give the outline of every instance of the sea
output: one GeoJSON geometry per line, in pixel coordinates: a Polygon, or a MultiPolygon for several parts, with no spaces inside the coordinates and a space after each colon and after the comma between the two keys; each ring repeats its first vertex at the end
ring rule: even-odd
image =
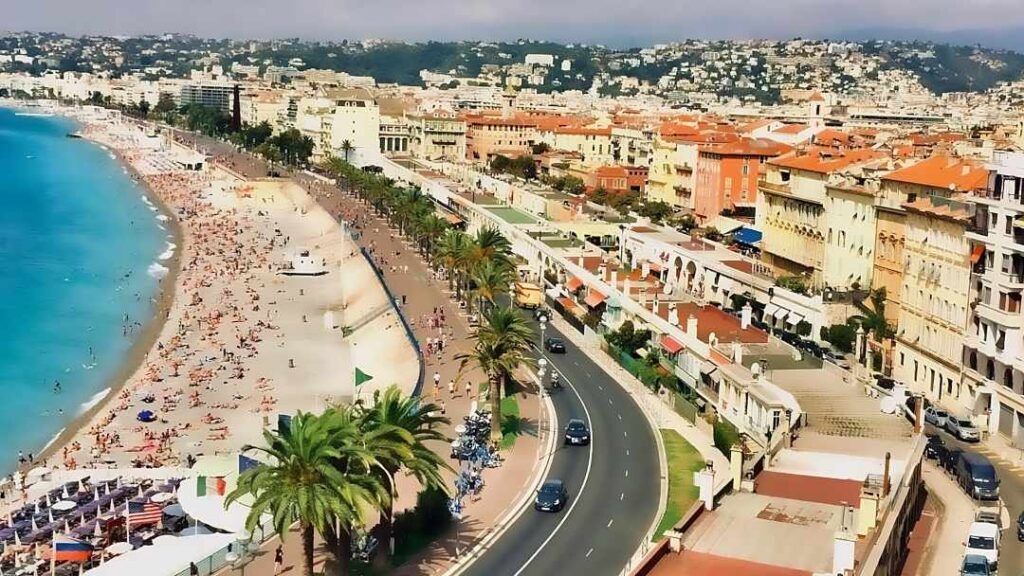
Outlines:
{"type": "Polygon", "coordinates": [[[70,119],[0,109],[0,268],[0,431],[0,474],[8,474],[16,468],[18,451],[37,454],[80,415],[103,399],[131,346],[155,311],[155,296],[174,249],[170,230],[157,208],[109,150],[88,141],[66,136],[78,128],[70,119]]]}

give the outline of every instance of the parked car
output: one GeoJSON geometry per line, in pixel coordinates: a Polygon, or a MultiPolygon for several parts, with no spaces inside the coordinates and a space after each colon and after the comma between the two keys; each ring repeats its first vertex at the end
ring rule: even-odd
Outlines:
{"type": "Polygon", "coordinates": [[[781,340],[791,345],[795,346],[801,341],[801,337],[795,333],[783,331],[778,335],[781,340]]]}
{"type": "Polygon", "coordinates": [[[552,317],[551,311],[548,309],[543,307],[539,307],[533,310],[533,316],[536,321],[541,321],[548,322],[552,317]]]}
{"type": "Polygon", "coordinates": [[[976,555],[984,557],[988,562],[990,569],[995,570],[998,559],[1000,533],[997,525],[985,522],[974,522],[970,526],[966,544],[966,555],[976,555]]]}
{"type": "Polygon", "coordinates": [[[540,511],[555,512],[561,511],[564,507],[568,497],[567,491],[562,480],[557,479],[553,479],[545,482],[538,491],[535,500],[535,509],[540,511]]]}
{"type": "Polygon", "coordinates": [[[960,571],[960,576],[991,576],[993,573],[990,568],[987,558],[983,556],[975,554],[966,554],[963,559],[960,571]]]}
{"type": "Polygon", "coordinates": [[[980,522],[994,524],[1001,531],[1003,527],[1002,526],[1001,514],[999,509],[990,507],[978,510],[975,516],[975,521],[980,522]]]}
{"type": "Polygon", "coordinates": [[[999,496],[999,486],[1000,482],[995,468],[985,456],[969,452],[961,452],[955,468],[954,473],[961,487],[970,497],[982,500],[996,500],[999,496]]]}
{"type": "Polygon", "coordinates": [[[587,445],[590,443],[591,435],[590,431],[584,421],[580,419],[570,419],[566,427],[564,437],[564,443],[567,445],[587,445]]]}
{"type": "Polygon", "coordinates": [[[566,350],[564,342],[559,338],[551,337],[545,338],[544,346],[547,351],[553,353],[564,354],[566,350]]]}
{"type": "Polygon", "coordinates": [[[885,390],[893,390],[897,382],[897,381],[880,373],[874,373],[873,376],[876,386],[885,390]]]}
{"type": "Polygon", "coordinates": [[[1017,522],[1017,535],[1019,541],[1024,542],[1024,512],[1023,510],[1019,516],[1018,515],[1017,522]]]}
{"type": "Polygon", "coordinates": [[[945,452],[946,448],[940,436],[936,434],[927,435],[927,443],[924,452],[926,458],[940,460],[941,454],[945,452]]]}
{"type": "Polygon", "coordinates": [[[972,442],[976,442],[980,441],[980,433],[970,420],[965,419],[950,415],[946,419],[945,427],[948,432],[955,437],[963,441],[972,442]]]}
{"type": "Polygon", "coordinates": [[[924,417],[926,422],[940,428],[945,428],[947,419],[949,415],[947,412],[933,405],[924,410],[924,417]]]}
{"type": "Polygon", "coordinates": [[[800,339],[796,344],[796,348],[803,350],[812,355],[819,358],[823,357],[823,348],[815,342],[805,339],[800,339]]]}

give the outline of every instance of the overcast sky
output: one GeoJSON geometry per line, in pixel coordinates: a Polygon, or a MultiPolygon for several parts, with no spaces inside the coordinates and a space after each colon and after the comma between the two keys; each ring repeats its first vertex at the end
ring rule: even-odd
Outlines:
{"type": "Polygon", "coordinates": [[[861,36],[893,28],[905,31],[900,34],[924,36],[964,30],[1002,30],[1024,26],[1024,0],[476,0],[1,0],[0,29],[21,30],[116,34],[179,32],[216,37],[260,38],[297,36],[312,39],[513,39],[521,37],[567,41],[603,42],[614,45],[645,45],[655,42],[687,38],[749,38],[830,37],[854,31],[861,36]]]}

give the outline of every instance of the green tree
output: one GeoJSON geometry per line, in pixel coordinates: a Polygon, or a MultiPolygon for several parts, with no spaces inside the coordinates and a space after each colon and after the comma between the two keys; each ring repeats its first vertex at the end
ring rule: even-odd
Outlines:
{"type": "Polygon", "coordinates": [[[470,279],[473,286],[473,292],[476,296],[478,301],[478,310],[482,312],[485,310],[485,305],[493,306],[498,296],[509,292],[515,274],[507,260],[495,259],[486,259],[473,268],[470,274],[470,279]]]}
{"type": "Polygon", "coordinates": [[[337,463],[353,459],[365,461],[369,458],[358,441],[358,427],[336,427],[330,419],[299,412],[284,431],[264,431],[265,447],[245,446],[244,451],[257,453],[262,464],[241,474],[237,486],[226,498],[226,506],[243,498],[253,498],[246,520],[246,529],[253,531],[264,515],[269,515],[278,534],[284,538],[292,524],[298,523],[303,544],[302,575],[312,576],[314,536],[317,532],[324,534],[337,520],[358,518],[363,506],[374,507],[388,497],[373,477],[338,469],[337,463]]]}
{"type": "Polygon", "coordinates": [[[350,139],[344,139],[340,145],[340,150],[344,153],[344,162],[349,162],[350,154],[355,148],[350,139]]]}
{"type": "Polygon", "coordinates": [[[493,309],[484,315],[485,322],[474,335],[475,343],[472,352],[457,355],[456,359],[460,361],[460,372],[470,365],[478,366],[488,377],[488,394],[491,410],[491,437],[494,442],[501,439],[501,402],[508,383],[515,370],[521,366],[529,368],[535,366],[535,362],[529,354],[531,349],[530,343],[535,336],[533,331],[518,312],[508,307],[499,307],[493,309]]]}

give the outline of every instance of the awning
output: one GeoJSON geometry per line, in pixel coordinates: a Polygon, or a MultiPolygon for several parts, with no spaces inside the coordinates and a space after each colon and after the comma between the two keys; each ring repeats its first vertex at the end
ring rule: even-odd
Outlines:
{"type": "Polygon", "coordinates": [[[710,362],[704,361],[701,365],[701,374],[708,377],[711,381],[717,384],[721,383],[722,378],[717,366],[710,362]]]}
{"type": "Polygon", "coordinates": [[[790,313],[789,312],[789,311],[783,308],[779,307],[775,312],[773,315],[774,318],[778,319],[783,317],[790,313]]]}
{"type": "Polygon", "coordinates": [[[978,244],[973,247],[971,257],[971,263],[976,264],[980,261],[985,252],[985,248],[984,245],[978,244]]]}
{"type": "Polygon", "coordinates": [[[755,246],[760,243],[763,237],[763,233],[759,231],[746,227],[742,227],[733,233],[733,239],[738,243],[750,246],[755,246]]]}
{"type": "Polygon", "coordinates": [[[463,223],[463,219],[456,214],[446,213],[445,218],[450,224],[454,225],[458,225],[463,223]]]}
{"type": "Polygon", "coordinates": [[[583,283],[580,279],[574,276],[571,276],[566,283],[565,287],[567,291],[571,293],[577,291],[581,286],[582,288],[583,283]]]}
{"type": "Polygon", "coordinates": [[[660,342],[661,347],[669,354],[672,355],[677,353],[684,348],[683,344],[679,342],[670,336],[666,335],[663,335],[660,342]]]}
{"type": "Polygon", "coordinates": [[[591,289],[588,295],[585,299],[585,303],[590,307],[593,308],[601,304],[606,299],[605,295],[593,289],[591,289]]]}
{"type": "Polygon", "coordinates": [[[786,319],[787,323],[795,326],[797,324],[802,321],[803,321],[804,317],[796,312],[790,312],[786,319]]]}
{"type": "Polygon", "coordinates": [[[775,312],[779,309],[779,306],[773,303],[770,303],[766,305],[763,316],[765,319],[774,317],[775,312]]]}

